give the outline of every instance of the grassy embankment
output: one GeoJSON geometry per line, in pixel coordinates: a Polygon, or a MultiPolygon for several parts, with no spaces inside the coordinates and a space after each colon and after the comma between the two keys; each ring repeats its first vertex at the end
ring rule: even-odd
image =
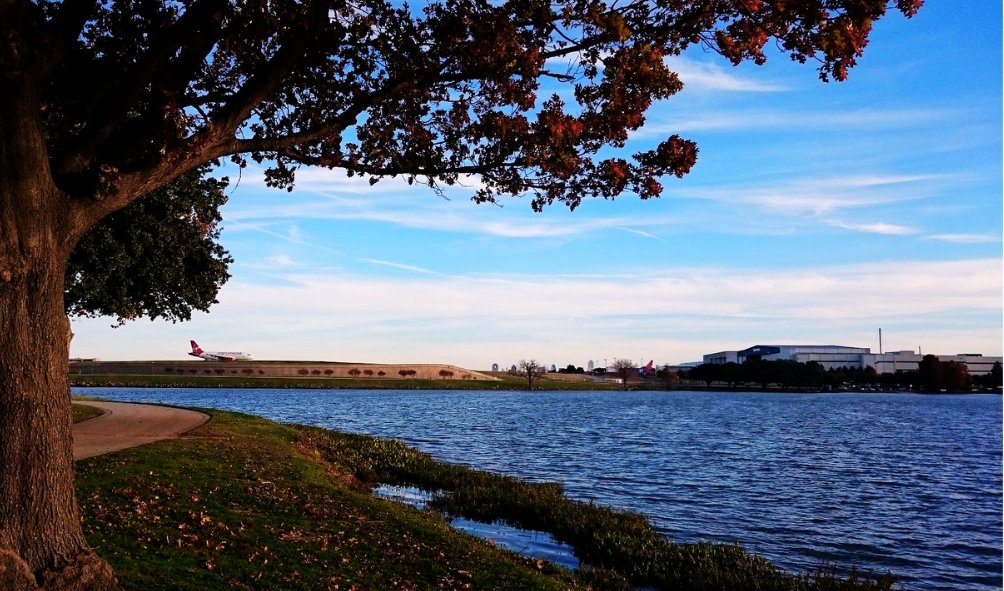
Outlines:
{"type": "Polygon", "coordinates": [[[188,436],[79,462],[77,484],[85,532],[92,547],[112,564],[125,589],[468,589],[626,589],[631,585],[667,589],[889,589],[891,581],[875,584],[823,574],[792,576],[735,546],[706,544],[678,545],[662,540],[642,516],[568,500],[558,484],[535,484],[439,462],[398,442],[319,429],[277,424],[260,418],[209,410],[214,419],[188,436]],[[595,569],[568,573],[545,562],[526,559],[450,529],[439,515],[369,496],[366,485],[379,482],[413,485],[436,492],[432,506],[451,513],[551,532],[558,539],[572,545],[577,556],[595,569]]]}
{"type": "MultiPolygon", "coordinates": [[[[84,375],[70,375],[71,385],[84,387],[88,386],[95,387],[109,386],[118,387],[165,387],[293,389],[383,389],[488,390],[526,390],[526,380],[517,376],[500,375],[498,381],[447,379],[438,380],[428,379],[331,378],[293,378],[202,376],[173,376],[163,375],[151,376],[114,374],[110,375],[84,375]]],[[[621,389],[620,385],[587,381],[568,381],[556,379],[539,379],[534,381],[534,390],[616,390],[621,389]]],[[[647,389],[647,385],[631,386],[636,389],[647,389]]]]}

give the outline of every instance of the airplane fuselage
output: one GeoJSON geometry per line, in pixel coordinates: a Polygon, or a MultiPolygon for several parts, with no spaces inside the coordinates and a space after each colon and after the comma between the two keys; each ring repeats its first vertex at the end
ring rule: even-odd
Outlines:
{"type": "Polygon", "coordinates": [[[241,352],[204,352],[200,354],[190,353],[189,355],[209,361],[215,361],[232,362],[237,361],[252,360],[252,357],[248,354],[241,352]]]}
{"type": "Polygon", "coordinates": [[[202,350],[194,340],[190,341],[192,350],[188,355],[209,361],[215,361],[232,362],[237,361],[252,360],[252,356],[248,353],[236,351],[229,352],[225,351],[215,351],[211,352],[202,350]]]}

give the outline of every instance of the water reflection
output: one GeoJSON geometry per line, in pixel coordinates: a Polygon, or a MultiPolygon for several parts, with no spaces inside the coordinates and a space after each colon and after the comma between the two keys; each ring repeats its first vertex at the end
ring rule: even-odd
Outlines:
{"type": "MultiPolygon", "coordinates": [[[[580,562],[573,556],[571,547],[556,540],[545,532],[522,530],[499,523],[489,524],[461,518],[453,518],[449,521],[452,527],[480,537],[492,540],[499,546],[522,554],[532,558],[542,558],[572,570],[578,568],[580,562]]],[[[373,493],[381,497],[412,505],[420,509],[424,508],[432,496],[416,488],[393,486],[384,484],[374,489],[373,493]]]]}

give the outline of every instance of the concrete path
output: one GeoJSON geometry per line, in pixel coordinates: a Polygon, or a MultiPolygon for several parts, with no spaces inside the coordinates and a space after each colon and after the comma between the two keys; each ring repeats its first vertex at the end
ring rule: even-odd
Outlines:
{"type": "Polygon", "coordinates": [[[73,425],[74,451],[74,459],[82,459],[178,436],[203,424],[210,419],[209,415],[195,411],[140,404],[108,402],[74,401],[75,404],[81,404],[98,408],[104,411],[103,415],[73,425]]]}

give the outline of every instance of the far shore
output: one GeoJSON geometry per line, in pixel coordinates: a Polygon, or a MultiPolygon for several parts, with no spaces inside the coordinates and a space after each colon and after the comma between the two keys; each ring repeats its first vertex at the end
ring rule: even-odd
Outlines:
{"type": "MultiPolygon", "coordinates": [[[[70,375],[71,386],[78,387],[163,388],[250,389],[382,390],[465,390],[526,391],[526,380],[518,376],[499,376],[498,381],[471,381],[452,379],[435,380],[427,379],[333,378],[298,378],[195,376],[155,376],[112,374],[70,375]]],[[[823,393],[854,394],[992,394],[1001,395],[1001,390],[988,390],[953,392],[930,392],[873,389],[868,391],[843,390],[798,389],[731,387],[690,383],[678,383],[671,389],[658,382],[629,383],[628,388],[612,383],[576,381],[543,378],[534,380],[533,391],[686,391],[709,392],[813,394],[823,393]]]]}

